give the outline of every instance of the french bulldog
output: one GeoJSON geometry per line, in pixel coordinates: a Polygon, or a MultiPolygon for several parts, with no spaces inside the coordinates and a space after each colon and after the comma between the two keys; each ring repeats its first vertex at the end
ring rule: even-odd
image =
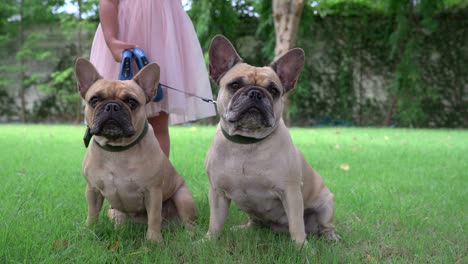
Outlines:
{"type": "Polygon", "coordinates": [[[302,49],[296,48],[289,51],[268,66],[256,67],[243,62],[230,42],[225,37],[218,35],[212,41],[209,51],[209,70],[211,79],[219,85],[219,92],[217,102],[217,108],[220,118],[212,143],[206,155],[205,166],[210,184],[209,194],[210,218],[207,239],[218,237],[223,227],[231,200],[243,211],[248,214],[249,220],[243,228],[258,225],[268,226],[275,231],[289,232],[292,240],[301,247],[307,243],[306,235],[310,233],[318,234],[329,240],[336,241],[340,239],[332,222],[334,215],[334,198],[321,177],[305,160],[303,155],[293,143],[289,132],[282,118],[284,104],[283,97],[293,89],[304,63],[304,53],[302,49]]]}
{"type": "Polygon", "coordinates": [[[148,123],[145,111],[145,104],[151,101],[155,94],[160,72],[158,64],[153,63],[146,66],[131,80],[122,81],[104,80],[93,65],[88,60],[81,58],[76,61],[75,70],[79,93],[86,103],[85,110],[85,120],[88,125],[89,136],[85,140],[88,144],[91,136],[95,137],[89,145],[83,160],[82,171],[87,182],[86,193],[88,208],[87,225],[91,225],[97,222],[103,203],[103,199],[107,199],[111,207],[108,212],[109,218],[118,225],[122,225],[126,220],[144,221],[148,226],[146,236],[147,240],[159,242],[162,240],[161,231],[162,220],[173,221],[181,221],[188,227],[193,225],[196,215],[193,198],[184,180],[176,171],[162,150],[154,134],[153,129],[148,123]]]}

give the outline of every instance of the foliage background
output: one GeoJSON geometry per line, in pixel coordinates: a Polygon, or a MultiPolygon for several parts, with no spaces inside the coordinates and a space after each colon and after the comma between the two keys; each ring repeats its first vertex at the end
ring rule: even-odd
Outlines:
{"type": "MultiPolygon", "coordinates": [[[[468,33],[468,0],[350,0],[306,0],[299,29],[297,45],[306,51],[306,64],[295,90],[289,96],[288,118],[291,124],[304,126],[317,125],[394,126],[417,127],[468,127],[468,75],[464,74],[468,64],[468,33]]],[[[71,67],[76,57],[87,56],[98,20],[97,0],[26,0],[20,1],[8,0],[0,3],[0,54],[2,61],[0,71],[3,77],[0,81],[0,121],[21,121],[21,111],[25,110],[24,122],[47,122],[80,121],[81,105],[77,94],[71,67]],[[73,13],[65,12],[64,6],[81,6],[73,13]],[[22,11],[24,19],[17,19],[22,11]],[[23,91],[25,100],[21,101],[23,91]]],[[[275,38],[272,15],[272,2],[268,0],[192,0],[187,3],[188,11],[206,55],[211,38],[217,34],[223,34],[232,41],[246,62],[264,66],[270,63],[274,55],[275,38]]],[[[213,92],[217,94],[217,88],[213,84],[213,92]]]]}

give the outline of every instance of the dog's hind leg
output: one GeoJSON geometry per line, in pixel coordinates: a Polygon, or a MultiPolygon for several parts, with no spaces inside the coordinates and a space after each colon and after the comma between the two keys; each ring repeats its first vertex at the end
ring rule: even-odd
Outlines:
{"type": "Polygon", "coordinates": [[[123,227],[127,219],[127,215],[124,213],[115,209],[111,208],[109,208],[107,214],[110,220],[114,225],[116,227],[123,227]]]}
{"type": "Polygon", "coordinates": [[[341,238],[336,232],[335,228],[333,224],[334,210],[334,197],[332,193],[325,187],[322,191],[320,199],[322,200],[319,207],[315,209],[317,216],[317,220],[319,227],[319,234],[327,240],[332,241],[339,241],[341,238]]]}
{"type": "Polygon", "coordinates": [[[254,226],[260,225],[260,223],[256,222],[256,221],[249,217],[249,219],[247,223],[246,224],[234,226],[229,229],[232,231],[244,230],[249,229],[254,226]]]}
{"type": "Polygon", "coordinates": [[[316,234],[318,235],[320,230],[317,217],[318,219],[317,212],[313,209],[306,209],[304,212],[304,219],[305,229],[307,234],[316,234]]]}
{"type": "MultiPolygon", "coordinates": [[[[125,214],[117,210],[111,208],[108,212],[108,215],[111,220],[114,220],[114,223],[118,224],[116,220],[121,220],[123,225],[127,220],[133,223],[140,224],[148,224],[148,217],[147,212],[132,214],[125,214]]],[[[164,201],[162,207],[161,215],[162,219],[161,226],[165,227],[173,223],[180,223],[180,218],[178,215],[174,202],[170,199],[164,201]]]]}
{"type": "Polygon", "coordinates": [[[181,220],[179,216],[176,208],[174,202],[170,199],[169,199],[165,201],[164,200],[161,214],[162,218],[162,226],[164,227],[168,226],[172,224],[180,224],[180,220],[181,220]]]}
{"type": "Polygon", "coordinates": [[[171,198],[171,199],[175,206],[178,215],[186,227],[192,227],[195,223],[196,215],[195,204],[191,193],[187,186],[184,182],[175,193],[171,198]]]}

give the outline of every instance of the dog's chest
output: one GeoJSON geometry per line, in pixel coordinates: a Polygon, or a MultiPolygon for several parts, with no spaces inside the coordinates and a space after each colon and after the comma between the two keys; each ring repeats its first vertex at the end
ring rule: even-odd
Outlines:
{"type": "Polygon", "coordinates": [[[85,176],[89,184],[91,185],[93,189],[98,190],[109,202],[112,207],[121,211],[131,213],[145,211],[144,198],[148,186],[151,181],[151,172],[146,172],[136,166],[132,166],[123,162],[119,164],[115,162],[104,162],[98,165],[90,164],[89,167],[84,166],[85,176]]]}
{"type": "Polygon", "coordinates": [[[288,167],[282,159],[261,150],[254,149],[248,152],[234,150],[232,148],[228,156],[218,155],[213,155],[214,158],[210,162],[208,169],[211,176],[211,183],[215,189],[234,201],[239,208],[247,213],[253,218],[259,221],[272,222],[284,224],[288,222],[286,216],[281,200],[285,189],[284,180],[288,172],[288,167]]]}
{"type": "Polygon", "coordinates": [[[272,222],[284,224],[287,223],[287,220],[284,208],[281,200],[282,194],[281,190],[272,189],[261,185],[252,185],[250,186],[245,185],[237,187],[225,191],[226,196],[235,202],[238,208],[250,215],[250,217],[262,222],[272,222]]]}

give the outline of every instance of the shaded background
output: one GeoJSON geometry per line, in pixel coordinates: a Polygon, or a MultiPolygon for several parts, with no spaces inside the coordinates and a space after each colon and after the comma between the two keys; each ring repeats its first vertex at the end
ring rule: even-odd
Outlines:
{"type": "MultiPolygon", "coordinates": [[[[301,7],[295,18],[299,27],[286,29],[296,38],[291,45],[303,48],[306,53],[306,64],[295,89],[288,98],[288,110],[285,116],[289,125],[302,126],[326,126],[330,125],[353,126],[446,127],[468,127],[468,121],[468,66],[468,0],[462,0],[303,0],[216,0],[181,1],[192,20],[206,56],[211,38],[217,34],[223,34],[232,41],[247,63],[259,65],[269,64],[278,53],[276,38],[274,5],[280,1],[301,7]]],[[[0,5],[0,122],[82,122],[82,103],[77,92],[72,68],[75,57],[88,57],[93,35],[98,23],[98,0],[4,0],[0,5]]],[[[216,118],[200,121],[205,124],[214,123],[216,118]]],[[[217,94],[217,87],[213,86],[213,93],[217,94]]]]}

